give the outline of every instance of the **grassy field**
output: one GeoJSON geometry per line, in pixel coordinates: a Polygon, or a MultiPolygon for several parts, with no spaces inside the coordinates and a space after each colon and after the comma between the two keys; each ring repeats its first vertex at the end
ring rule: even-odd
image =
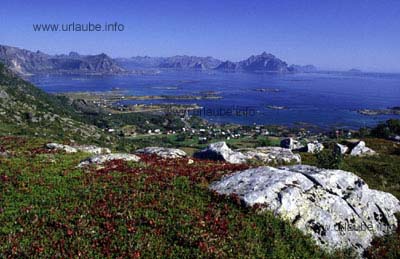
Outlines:
{"type": "MultiPolygon", "coordinates": [[[[113,258],[271,258],[349,258],[350,251],[338,251],[330,255],[320,250],[311,239],[285,222],[268,213],[260,214],[257,210],[242,207],[236,197],[222,197],[208,191],[208,184],[226,174],[247,168],[247,165],[233,165],[220,162],[207,162],[195,160],[193,164],[188,164],[188,159],[160,160],[153,156],[142,156],[142,163],[110,162],[101,169],[77,169],[76,164],[88,155],[82,153],[70,154],[51,152],[42,148],[46,140],[37,138],[0,137],[0,151],[9,151],[9,157],[0,158],[0,258],[52,257],[113,258]]],[[[373,159],[345,159],[342,166],[362,176],[371,187],[389,191],[399,197],[399,175],[400,161],[397,146],[391,147],[392,143],[371,139],[366,142],[372,146],[376,143],[376,149],[381,152],[385,149],[385,154],[373,159]]],[[[373,258],[399,257],[399,234],[377,240],[366,256],[373,258]]],[[[310,164],[316,163],[315,157],[307,154],[303,159],[310,164]]]]}

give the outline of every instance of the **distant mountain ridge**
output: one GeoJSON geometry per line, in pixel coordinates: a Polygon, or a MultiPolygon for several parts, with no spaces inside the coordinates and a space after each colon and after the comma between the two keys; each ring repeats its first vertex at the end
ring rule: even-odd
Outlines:
{"type": "Polygon", "coordinates": [[[181,55],[177,55],[179,56],[175,56],[167,58],[158,66],[161,68],[186,68],[198,70],[203,70],[212,69],[218,66],[221,62],[221,61],[212,57],[201,57],[193,56],[181,55]]]}
{"type": "Polygon", "coordinates": [[[235,72],[239,71],[252,72],[273,72],[277,73],[304,72],[313,72],[317,69],[312,65],[301,66],[299,65],[293,65],[289,66],[286,62],[268,53],[264,52],[259,55],[252,55],[247,59],[238,62],[224,61],[211,57],[203,57],[183,55],[168,57],[159,57],[139,56],[128,58],[124,58],[116,59],[119,64],[127,68],[143,67],[150,68],[156,68],[186,70],[216,70],[228,72],[235,72]]]}
{"type": "Polygon", "coordinates": [[[24,49],[4,45],[0,45],[0,61],[4,63],[11,70],[21,75],[48,73],[60,73],[83,74],[114,74],[127,72],[126,70],[118,65],[115,61],[104,53],[97,55],[81,55],[75,52],[71,52],[67,55],[49,55],[40,51],[34,52],[24,49]]]}
{"type": "Polygon", "coordinates": [[[230,71],[236,71],[259,72],[279,72],[281,73],[290,72],[287,63],[278,58],[271,54],[264,52],[259,55],[252,55],[247,59],[239,62],[235,62],[227,61],[219,65],[215,70],[230,71]]]}
{"type": "Polygon", "coordinates": [[[115,59],[120,65],[130,69],[135,68],[154,68],[177,69],[205,70],[213,69],[223,62],[212,57],[202,57],[183,55],[175,55],[177,56],[165,57],[157,57],[141,56],[137,56],[129,58],[121,58],[115,59]]]}
{"type": "Polygon", "coordinates": [[[128,58],[118,58],[114,59],[103,53],[96,55],[81,55],[75,51],[68,54],[56,55],[50,55],[39,51],[33,52],[28,50],[10,46],[0,45],[0,62],[3,62],[10,70],[21,75],[44,74],[113,74],[130,73],[137,69],[165,69],[188,70],[197,70],[201,71],[212,70],[231,72],[268,72],[281,73],[312,72],[317,71],[315,67],[311,65],[302,66],[296,65],[289,66],[286,62],[265,51],[259,55],[253,55],[246,59],[238,62],[227,61],[223,61],[209,56],[205,57],[182,55],[178,55],[170,57],[159,57],[139,56],[128,58]]]}
{"type": "Polygon", "coordinates": [[[317,70],[317,68],[313,65],[303,65],[305,66],[297,65],[291,65],[288,69],[290,70],[288,71],[295,72],[306,72],[304,73],[311,72],[316,72],[317,70]]]}
{"type": "Polygon", "coordinates": [[[123,67],[127,69],[149,68],[158,68],[159,66],[166,58],[162,57],[158,57],[140,56],[134,56],[136,57],[126,58],[117,58],[115,59],[118,64],[123,67]]]}

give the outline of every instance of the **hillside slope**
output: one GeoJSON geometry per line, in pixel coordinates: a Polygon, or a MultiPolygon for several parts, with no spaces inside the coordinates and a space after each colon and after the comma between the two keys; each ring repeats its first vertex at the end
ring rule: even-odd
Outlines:
{"type": "Polygon", "coordinates": [[[90,126],[79,121],[78,116],[70,106],[57,97],[48,94],[37,88],[31,84],[19,78],[2,64],[0,62],[0,134],[29,134],[60,138],[70,138],[84,140],[96,140],[101,138],[101,131],[94,126],[90,126]]]}

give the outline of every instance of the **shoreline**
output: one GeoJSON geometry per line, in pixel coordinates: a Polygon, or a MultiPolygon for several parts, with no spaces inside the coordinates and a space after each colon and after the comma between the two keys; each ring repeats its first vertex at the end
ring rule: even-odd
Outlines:
{"type": "MultiPolygon", "coordinates": [[[[232,107],[221,107],[220,110],[231,109],[227,114],[221,114],[215,111],[216,108],[205,107],[196,103],[175,103],[172,101],[186,101],[219,100],[223,98],[218,95],[221,91],[202,91],[198,93],[203,95],[133,95],[125,94],[126,91],[116,88],[115,90],[105,91],[81,91],[52,93],[56,96],[64,96],[72,101],[83,100],[91,105],[104,109],[112,114],[143,113],[170,114],[181,115],[186,112],[190,112],[192,116],[196,116],[209,122],[215,124],[223,125],[235,124],[244,126],[255,125],[280,125],[286,127],[298,128],[302,124],[307,128],[324,132],[334,129],[340,129],[357,130],[364,127],[372,127],[389,118],[384,118],[374,119],[374,123],[365,124],[361,121],[356,125],[352,125],[342,122],[338,122],[327,125],[318,125],[318,123],[308,122],[302,120],[285,123],[262,123],[249,119],[246,123],[244,118],[248,111],[247,109],[245,114],[232,111],[232,107]],[[159,101],[168,100],[172,102],[140,103],[123,103],[131,101],[146,101],[159,101]],[[220,119],[223,117],[228,117],[231,119],[220,119]]],[[[264,108],[271,111],[281,112],[291,110],[286,106],[268,105],[264,108]]],[[[387,113],[369,114],[363,114],[362,111],[375,111],[371,110],[366,109],[356,111],[362,115],[380,116],[391,115],[397,116],[398,114],[387,113]]],[[[253,116],[259,111],[254,111],[253,116]]]]}

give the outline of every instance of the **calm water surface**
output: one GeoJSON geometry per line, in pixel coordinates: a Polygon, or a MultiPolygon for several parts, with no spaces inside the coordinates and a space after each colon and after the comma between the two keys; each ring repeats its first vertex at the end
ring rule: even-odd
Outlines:
{"type": "Polygon", "coordinates": [[[400,75],[376,74],[351,75],[327,73],[278,75],[272,74],[224,73],[176,71],[163,71],[159,74],[155,75],[86,76],[38,76],[30,78],[32,82],[46,91],[52,93],[75,91],[109,91],[114,88],[118,88],[132,95],[199,95],[205,91],[215,91],[223,98],[218,100],[182,101],[171,100],[141,101],[136,103],[181,103],[190,104],[195,103],[217,116],[211,116],[201,113],[206,119],[216,122],[228,122],[246,124],[275,124],[292,126],[297,123],[308,123],[325,128],[332,127],[342,127],[355,128],[374,125],[389,118],[400,118],[400,116],[367,116],[358,114],[357,109],[381,109],[400,105],[400,75]],[[254,90],[261,88],[277,88],[280,92],[261,92],[254,90]],[[238,115],[234,111],[246,109],[250,111],[248,116],[238,115]],[[286,110],[273,110],[266,107],[271,106],[285,106],[286,110]],[[235,114],[220,116],[221,111],[231,111],[235,114]]]}

